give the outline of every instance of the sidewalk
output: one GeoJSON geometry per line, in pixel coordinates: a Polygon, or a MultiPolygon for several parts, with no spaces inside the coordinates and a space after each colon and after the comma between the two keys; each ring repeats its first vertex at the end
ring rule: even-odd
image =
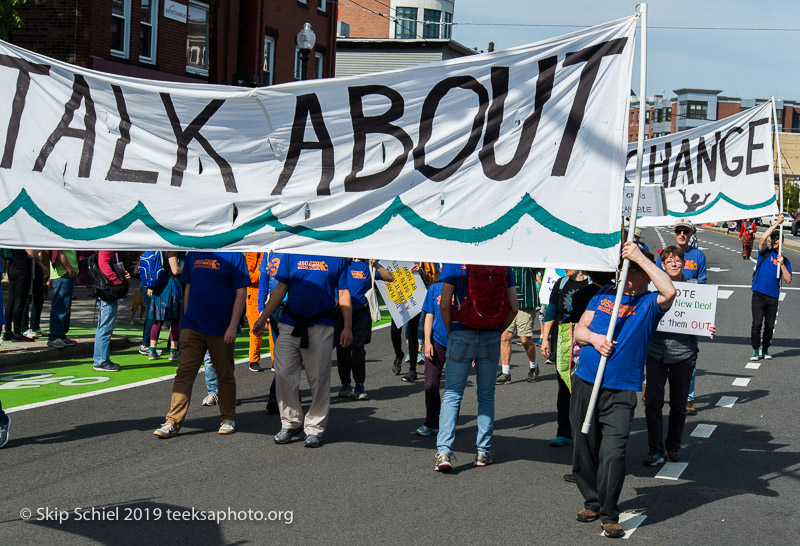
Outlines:
{"type": "MultiPolygon", "coordinates": [[[[33,342],[1,342],[0,347],[0,368],[60,360],[65,360],[88,357],[93,354],[97,315],[96,299],[89,297],[86,286],[76,286],[74,294],[78,298],[73,300],[71,310],[71,322],[68,337],[77,341],[77,345],[60,349],[51,348],[47,346],[48,339],[46,335],[33,342]]],[[[134,292],[138,291],[139,279],[131,279],[129,294],[120,301],[119,309],[114,328],[123,327],[127,335],[113,334],[111,341],[111,351],[119,351],[141,342],[141,331],[144,323],[138,320],[138,313],[133,328],[130,324],[130,309],[134,292]],[[134,330],[138,325],[138,333],[134,330]]],[[[41,327],[46,331],[49,327],[50,301],[51,290],[44,304],[41,319],[41,327]]],[[[7,299],[8,281],[4,278],[2,282],[4,303],[7,299]]]]}

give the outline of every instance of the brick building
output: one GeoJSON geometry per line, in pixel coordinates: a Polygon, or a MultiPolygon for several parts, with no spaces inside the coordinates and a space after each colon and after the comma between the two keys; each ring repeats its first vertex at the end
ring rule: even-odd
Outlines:
{"type": "Polygon", "coordinates": [[[309,22],[316,35],[316,45],[309,55],[306,74],[307,78],[332,77],[335,64],[337,11],[338,3],[330,0],[30,0],[18,8],[25,25],[14,33],[13,42],[20,46],[79,66],[116,74],[158,80],[263,86],[300,79],[300,56],[295,40],[304,23],[309,22]]]}

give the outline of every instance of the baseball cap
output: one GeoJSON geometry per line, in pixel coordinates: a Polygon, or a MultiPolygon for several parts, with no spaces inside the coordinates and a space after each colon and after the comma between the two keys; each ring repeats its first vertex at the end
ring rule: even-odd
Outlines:
{"type": "Polygon", "coordinates": [[[693,224],[692,224],[691,220],[690,220],[686,218],[679,218],[675,223],[673,227],[674,229],[679,227],[683,227],[691,229],[693,228],[693,224]]]}

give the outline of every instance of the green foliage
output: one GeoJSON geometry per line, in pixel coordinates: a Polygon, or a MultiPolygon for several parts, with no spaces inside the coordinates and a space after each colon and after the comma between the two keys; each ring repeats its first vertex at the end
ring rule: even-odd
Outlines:
{"type": "Polygon", "coordinates": [[[797,211],[800,206],[800,187],[797,183],[784,180],[784,190],[783,194],[784,198],[784,211],[791,212],[797,211]]]}
{"type": "Polygon", "coordinates": [[[27,0],[0,0],[0,39],[8,41],[11,37],[14,30],[21,27],[23,22],[16,9],[18,6],[27,2],[27,0]]]}

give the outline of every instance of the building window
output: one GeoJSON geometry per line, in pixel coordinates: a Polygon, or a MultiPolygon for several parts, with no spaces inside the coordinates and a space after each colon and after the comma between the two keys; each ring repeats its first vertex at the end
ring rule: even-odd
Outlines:
{"type": "Polygon", "coordinates": [[[208,5],[195,2],[190,2],[188,8],[187,43],[187,52],[186,71],[193,74],[208,75],[209,63],[209,9],[208,5]]]}
{"type": "Polygon", "coordinates": [[[274,57],[275,39],[269,36],[265,36],[264,49],[264,57],[262,77],[262,85],[267,86],[272,85],[273,81],[274,65],[274,57]]]}
{"type": "Polygon", "coordinates": [[[452,33],[451,34],[452,26],[453,14],[451,13],[445,12],[444,15],[442,33],[442,39],[451,39],[452,33]]]}
{"type": "Polygon", "coordinates": [[[321,53],[315,53],[315,79],[322,79],[323,75],[324,55],[321,53]]]}
{"type": "Polygon", "coordinates": [[[630,115],[629,125],[633,126],[634,124],[634,120],[635,116],[633,110],[632,112],[631,110],[630,115]]]}
{"type": "Polygon", "coordinates": [[[665,121],[669,122],[670,121],[672,120],[672,108],[667,106],[664,110],[665,117],[665,121]]]}
{"type": "Polygon", "coordinates": [[[155,64],[156,60],[157,18],[158,20],[158,0],[141,0],[140,42],[140,62],[155,64]]]}
{"type": "Polygon", "coordinates": [[[396,10],[395,35],[395,39],[414,39],[417,35],[416,31],[417,23],[417,8],[399,7],[396,10]]]}
{"type": "Polygon", "coordinates": [[[324,12],[326,11],[327,5],[327,1],[325,0],[319,0],[318,6],[318,10],[324,12]]]}
{"type": "Polygon", "coordinates": [[[424,9],[423,38],[438,39],[440,35],[440,30],[441,10],[424,9]]]}
{"type": "Polygon", "coordinates": [[[663,109],[658,109],[654,111],[655,117],[655,122],[658,123],[662,123],[663,121],[663,109]]]}
{"type": "Polygon", "coordinates": [[[706,102],[693,101],[689,101],[688,104],[687,118],[691,119],[695,119],[706,120],[708,116],[708,106],[706,102]]]}
{"type": "Polygon", "coordinates": [[[650,121],[650,110],[646,110],[645,121],[645,123],[649,123],[650,121]]]}
{"type": "Polygon", "coordinates": [[[115,56],[127,58],[129,55],[129,47],[131,0],[112,0],[112,16],[111,39],[111,54],[115,56]]]}

